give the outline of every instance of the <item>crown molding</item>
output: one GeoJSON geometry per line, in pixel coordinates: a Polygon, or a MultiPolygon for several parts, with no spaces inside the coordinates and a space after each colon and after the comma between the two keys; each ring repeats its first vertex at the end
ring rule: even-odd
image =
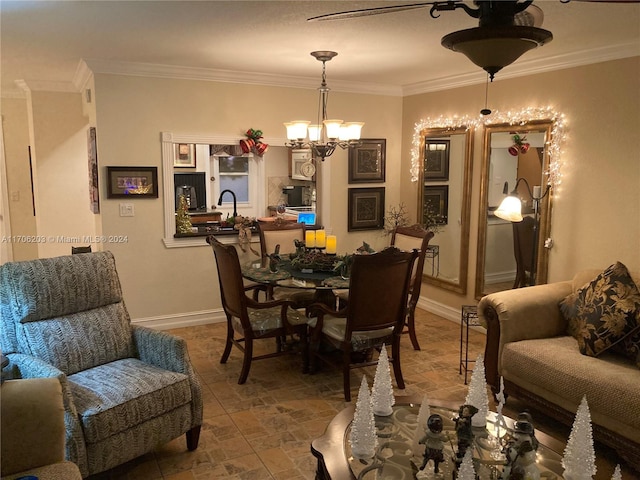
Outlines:
{"type": "MultiPolygon", "coordinates": [[[[519,62],[498,73],[497,80],[502,80],[575,67],[621,59],[640,55],[640,43],[631,43],[614,45],[534,60],[519,62]]],[[[406,85],[402,87],[402,96],[406,96],[439,91],[480,84],[486,81],[487,75],[481,70],[473,73],[458,75],[406,85]]]]}
{"type": "MultiPolygon", "coordinates": [[[[305,77],[297,77],[251,72],[247,72],[156,64],[123,62],[93,59],[83,59],[93,73],[179,79],[209,81],[295,88],[318,89],[318,80],[305,77]]],[[[402,87],[393,85],[331,80],[331,91],[397,96],[402,95],[402,87]]]]}
{"type": "MultiPolygon", "coordinates": [[[[25,90],[76,93],[83,91],[94,73],[221,82],[293,88],[317,89],[318,85],[317,79],[260,73],[142,63],[123,62],[95,59],[81,59],[71,82],[55,81],[17,80],[17,90],[2,90],[1,96],[7,98],[24,98],[25,90]]],[[[625,43],[533,60],[517,62],[499,73],[498,80],[513,78],[626,58],[640,55],[640,43],[625,43]]],[[[450,76],[401,86],[395,85],[331,80],[331,90],[340,92],[393,96],[409,96],[480,84],[486,82],[486,75],[481,69],[470,73],[450,76]]]]}

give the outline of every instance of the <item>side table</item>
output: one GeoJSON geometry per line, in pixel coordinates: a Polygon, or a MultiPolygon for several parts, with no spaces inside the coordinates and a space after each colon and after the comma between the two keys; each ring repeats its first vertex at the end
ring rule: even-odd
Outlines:
{"type": "Polygon", "coordinates": [[[467,385],[467,376],[470,363],[475,363],[475,360],[470,360],[468,357],[469,343],[468,344],[469,336],[469,327],[474,326],[481,326],[478,319],[477,306],[475,305],[462,305],[460,335],[460,352],[459,375],[464,371],[464,384],[467,385]],[[464,346],[464,358],[463,355],[463,344],[464,346]]]}

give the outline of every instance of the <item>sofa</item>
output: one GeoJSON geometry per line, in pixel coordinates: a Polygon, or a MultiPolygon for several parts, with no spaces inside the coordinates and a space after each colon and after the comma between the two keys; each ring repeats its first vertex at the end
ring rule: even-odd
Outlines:
{"type": "Polygon", "coordinates": [[[61,383],[56,378],[40,378],[38,379],[12,380],[4,382],[0,388],[1,422],[1,459],[0,474],[3,480],[12,480],[27,476],[36,477],[40,480],[82,480],[79,468],[74,463],[65,460],[65,435],[64,410],[61,383]]]}
{"type": "Polygon", "coordinates": [[[613,330],[624,327],[599,324],[600,330],[592,328],[582,336],[576,329],[576,318],[571,316],[577,300],[593,303],[587,308],[581,303],[581,312],[608,318],[622,318],[598,310],[605,302],[598,303],[597,291],[609,277],[605,275],[613,266],[604,271],[588,270],[577,273],[572,280],[498,292],[483,297],[478,304],[479,321],[487,330],[486,348],[484,357],[486,378],[494,394],[499,393],[502,376],[505,396],[514,396],[532,407],[568,425],[572,425],[582,397],[586,396],[591,416],[594,439],[615,449],[632,467],[640,472],[640,367],[637,355],[640,333],[640,314],[639,293],[626,294],[634,288],[633,283],[640,284],[640,274],[632,273],[629,287],[624,287],[618,297],[611,294],[609,304],[618,303],[615,308],[622,308],[624,317],[629,323],[621,338],[615,336],[596,338],[595,333],[611,334],[613,330]],[[635,358],[622,350],[622,345],[631,339],[635,342],[635,358]]]}
{"type": "Polygon", "coordinates": [[[202,423],[203,404],[200,382],[191,364],[185,340],[165,332],[150,329],[132,323],[125,304],[114,257],[111,252],[96,252],[0,264],[0,348],[9,361],[2,374],[11,378],[56,378],[62,387],[65,410],[66,442],[66,459],[78,465],[83,477],[100,473],[147,453],[184,434],[187,449],[196,450],[202,423]]]}

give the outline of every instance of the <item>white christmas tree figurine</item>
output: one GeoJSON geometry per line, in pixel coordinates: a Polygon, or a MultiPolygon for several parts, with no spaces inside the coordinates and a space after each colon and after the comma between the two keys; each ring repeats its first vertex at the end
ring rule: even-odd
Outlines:
{"type": "Polygon", "coordinates": [[[387,353],[384,343],[379,356],[371,394],[374,414],[380,416],[390,416],[393,412],[392,406],[395,402],[387,353]]]}
{"type": "Polygon", "coordinates": [[[564,480],[591,480],[596,471],[595,456],[592,433],[591,418],[586,396],[584,396],[578,408],[562,461],[562,465],[564,469],[564,480]]]}
{"type": "Polygon", "coordinates": [[[496,437],[501,438],[504,433],[506,433],[507,425],[502,412],[506,399],[504,393],[504,380],[502,376],[500,378],[500,388],[499,392],[496,396],[498,403],[496,407],[496,420],[495,424],[496,432],[496,437]]]}
{"type": "Polygon", "coordinates": [[[417,424],[412,443],[412,454],[420,458],[421,462],[425,449],[425,445],[418,442],[426,435],[427,425],[427,421],[431,413],[429,404],[428,397],[424,394],[417,418],[417,424]]]}
{"type": "Polygon", "coordinates": [[[471,449],[468,449],[464,456],[458,471],[457,480],[475,480],[476,478],[475,471],[473,465],[472,453],[471,449]]]}
{"type": "Polygon", "coordinates": [[[622,477],[620,465],[618,464],[615,469],[613,474],[611,480],[622,480],[622,477]]]}
{"type": "Polygon", "coordinates": [[[374,415],[372,409],[371,397],[369,392],[369,388],[365,377],[363,376],[357,400],[349,439],[353,456],[357,458],[366,459],[372,458],[375,454],[378,442],[376,432],[374,415]]]}
{"type": "Polygon", "coordinates": [[[484,363],[482,353],[478,356],[473,370],[465,403],[476,407],[478,411],[472,418],[472,425],[475,427],[484,427],[486,424],[486,420],[489,408],[489,404],[487,392],[484,363]]]}

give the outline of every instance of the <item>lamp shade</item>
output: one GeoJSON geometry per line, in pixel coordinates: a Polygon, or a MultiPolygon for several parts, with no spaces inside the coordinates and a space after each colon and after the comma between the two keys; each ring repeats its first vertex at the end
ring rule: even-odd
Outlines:
{"type": "Polygon", "coordinates": [[[301,140],[306,138],[307,134],[307,126],[311,123],[308,121],[301,121],[300,120],[289,122],[284,124],[287,130],[287,138],[290,140],[301,140]]]}
{"type": "Polygon", "coordinates": [[[552,40],[552,32],[537,27],[519,26],[493,26],[491,27],[478,27],[454,32],[443,37],[441,42],[444,47],[464,54],[475,64],[487,71],[493,80],[493,75],[506,66],[512,63],[525,53],[552,40]]]}
{"type": "Polygon", "coordinates": [[[328,119],[323,121],[326,129],[326,134],[329,139],[335,139],[339,138],[340,134],[340,128],[344,121],[337,119],[328,119]]]}
{"type": "Polygon", "coordinates": [[[313,142],[321,141],[320,140],[323,126],[321,125],[314,124],[308,126],[308,130],[309,140],[313,142]]]}
{"type": "Polygon", "coordinates": [[[522,204],[521,200],[517,196],[509,195],[503,200],[497,210],[494,211],[494,215],[502,219],[512,222],[520,222],[523,220],[522,213],[522,204]]]}

